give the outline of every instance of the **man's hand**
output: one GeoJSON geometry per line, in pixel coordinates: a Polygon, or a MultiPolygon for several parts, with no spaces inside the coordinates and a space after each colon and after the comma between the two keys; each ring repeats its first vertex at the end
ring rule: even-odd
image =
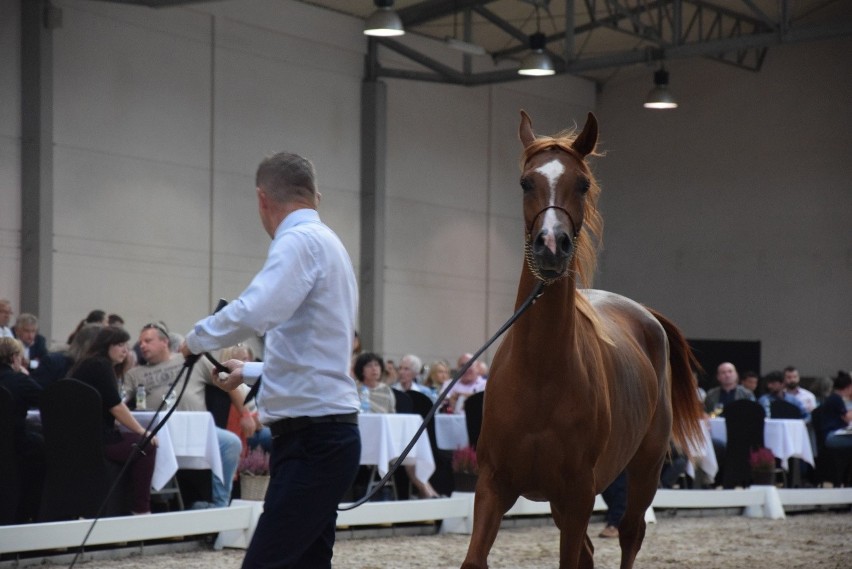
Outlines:
{"type": "Polygon", "coordinates": [[[223,363],[224,366],[230,370],[230,374],[220,373],[217,384],[223,391],[231,391],[243,383],[242,369],[244,364],[245,363],[239,360],[232,359],[223,363]]]}

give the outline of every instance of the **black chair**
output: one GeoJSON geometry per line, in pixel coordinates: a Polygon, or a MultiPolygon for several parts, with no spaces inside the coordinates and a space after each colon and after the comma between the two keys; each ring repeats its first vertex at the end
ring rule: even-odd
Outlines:
{"type": "Polygon", "coordinates": [[[0,385],[0,525],[7,525],[16,523],[17,511],[20,493],[20,481],[18,459],[15,444],[15,434],[14,405],[11,393],[5,388],[0,385]]]}
{"type": "Polygon", "coordinates": [[[770,416],[774,419],[802,419],[803,417],[800,409],[795,405],[787,401],[777,399],[770,402],[770,416]]]}
{"type": "MultiPolygon", "coordinates": [[[[104,447],[101,397],[93,387],[74,379],[62,379],[50,385],[43,391],[40,402],[42,426],[45,443],[46,472],[39,519],[43,522],[96,517],[113,483],[121,472],[121,466],[106,459],[104,447]]],[[[105,505],[101,516],[128,515],[130,510],[129,476],[125,475],[105,505]]]]}
{"type": "Polygon", "coordinates": [[[750,452],[764,446],[764,433],[765,411],[761,405],[753,401],[743,399],[725,405],[724,414],[727,432],[727,436],[722,483],[724,488],[733,488],[737,486],[750,486],[751,479],[750,452]]]}
{"type": "Polygon", "coordinates": [[[826,447],[825,440],[828,433],[823,425],[824,419],[824,407],[818,406],[811,412],[812,423],[815,433],[816,446],[815,453],[815,484],[822,484],[828,481],[835,487],[848,486],[852,483],[852,450],[826,447]]]}
{"type": "MultiPolygon", "coordinates": [[[[427,424],[427,430],[435,464],[435,471],[428,481],[439,494],[448,496],[452,494],[454,486],[452,467],[452,451],[438,448],[436,438],[434,419],[427,424]]],[[[433,402],[427,395],[412,390],[407,393],[412,401],[414,412],[425,418],[433,406],[433,402]]]]}
{"type": "Polygon", "coordinates": [[[465,399],[464,406],[465,417],[469,440],[471,447],[476,448],[481,429],[485,391],[470,395],[465,399]]]}
{"type": "Polygon", "coordinates": [[[221,389],[212,385],[205,385],[205,402],[207,409],[212,415],[216,426],[222,429],[227,429],[229,415],[232,403],[229,395],[221,389]]]}
{"type": "Polygon", "coordinates": [[[396,413],[411,414],[415,413],[411,399],[408,393],[396,389],[392,389],[395,399],[396,413]]]}

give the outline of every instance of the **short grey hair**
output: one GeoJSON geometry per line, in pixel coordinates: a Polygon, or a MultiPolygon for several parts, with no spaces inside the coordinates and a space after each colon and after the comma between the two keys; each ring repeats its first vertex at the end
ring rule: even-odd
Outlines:
{"type": "Polygon", "coordinates": [[[313,164],[308,160],[296,154],[285,152],[280,152],[264,159],[258,167],[256,175],[256,185],[274,201],[280,203],[285,203],[296,198],[301,198],[315,201],[317,196],[316,176],[313,164]]]}
{"type": "Polygon", "coordinates": [[[15,327],[25,325],[38,326],[38,318],[34,315],[30,313],[21,313],[17,318],[15,323],[15,327]]]}
{"type": "Polygon", "coordinates": [[[414,370],[415,376],[419,376],[421,372],[423,367],[422,360],[418,356],[411,354],[407,354],[402,357],[401,362],[407,360],[408,360],[413,370],[414,370]]]}

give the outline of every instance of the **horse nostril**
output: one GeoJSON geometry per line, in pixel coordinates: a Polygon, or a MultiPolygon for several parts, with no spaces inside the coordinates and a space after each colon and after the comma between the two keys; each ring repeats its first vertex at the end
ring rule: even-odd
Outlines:
{"type": "Polygon", "coordinates": [[[563,232],[559,232],[557,236],[557,245],[561,253],[566,255],[570,254],[572,246],[572,241],[567,233],[563,232]]]}

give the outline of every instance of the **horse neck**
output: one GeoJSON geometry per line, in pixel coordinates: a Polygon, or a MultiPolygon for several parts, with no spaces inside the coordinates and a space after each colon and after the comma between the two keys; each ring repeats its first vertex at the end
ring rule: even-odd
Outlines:
{"type": "MultiPolygon", "coordinates": [[[[575,330],[576,287],[572,275],[556,281],[545,287],[541,296],[523,317],[519,319],[515,325],[518,334],[525,339],[524,344],[532,346],[549,346],[557,338],[560,345],[573,345],[575,330]]],[[[520,306],[529,295],[536,283],[536,279],[525,265],[522,274],[515,308],[520,306]]],[[[553,350],[560,352],[567,354],[568,350],[553,350]]]]}

